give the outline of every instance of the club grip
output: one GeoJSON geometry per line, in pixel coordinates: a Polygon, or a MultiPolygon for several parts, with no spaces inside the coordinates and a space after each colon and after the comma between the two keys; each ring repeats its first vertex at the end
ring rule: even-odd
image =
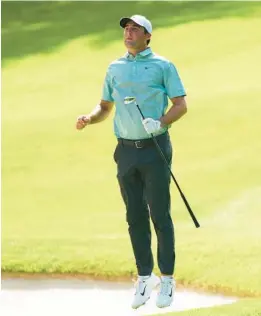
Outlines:
{"type": "Polygon", "coordinates": [[[186,198],[181,190],[179,191],[182,198],[184,202],[191,217],[197,229],[198,227],[199,229],[200,225],[195,216],[187,200],[186,199],[186,198]]]}

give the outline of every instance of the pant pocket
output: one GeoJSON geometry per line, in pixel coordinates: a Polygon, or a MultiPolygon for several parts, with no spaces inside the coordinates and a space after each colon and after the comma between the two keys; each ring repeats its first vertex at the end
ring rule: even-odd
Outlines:
{"type": "Polygon", "coordinates": [[[116,164],[118,161],[118,156],[119,148],[119,144],[117,144],[113,154],[113,158],[116,164]]]}
{"type": "Polygon", "coordinates": [[[171,141],[170,142],[169,138],[164,138],[166,139],[163,139],[159,141],[159,145],[168,163],[171,164],[172,160],[172,157],[173,153],[171,141]]]}

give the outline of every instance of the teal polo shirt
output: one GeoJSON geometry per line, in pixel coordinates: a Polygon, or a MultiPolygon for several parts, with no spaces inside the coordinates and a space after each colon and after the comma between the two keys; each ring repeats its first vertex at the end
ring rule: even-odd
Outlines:
{"type": "MultiPolygon", "coordinates": [[[[112,62],[108,67],[103,87],[102,99],[114,102],[116,108],[114,118],[114,132],[117,138],[121,138],[135,140],[149,138],[151,137],[145,130],[142,124],[142,118],[135,104],[124,105],[124,98],[128,96],[136,98],[137,103],[143,113],[145,118],[151,118],[158,120],[165,112],[168,106],[168,98],[178,97],[186,95],[184,88],[176,68],[172,63],[163,57],[154,54],[150,47],[134,56],[128,53],[122,57],[112,62]]],[[[164,133],[167,128],[163,128],[153,135],[164,133]]]]}

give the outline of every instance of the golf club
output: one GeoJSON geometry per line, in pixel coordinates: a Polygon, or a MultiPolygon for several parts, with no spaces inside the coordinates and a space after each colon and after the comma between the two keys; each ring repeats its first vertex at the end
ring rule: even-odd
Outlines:
{"type": "MultiPolygon", "coordinates": [[[[195,216],[188,202],[179,185],[175,178],[167,161],[158,143],[153,134],[150,134],[155,145],[158,151],[169,170],[172,178],[175,183],[182,198],[193,221],[197,229],[200,225],[195,216]]],[[[133,103],[135,104],[141,115],[142,119],[146,119],[145,118],[139,106],[136,101],[136,98],[134,97],[125,97],[124,100],[124,104],[127,105],[133,103]]]]}

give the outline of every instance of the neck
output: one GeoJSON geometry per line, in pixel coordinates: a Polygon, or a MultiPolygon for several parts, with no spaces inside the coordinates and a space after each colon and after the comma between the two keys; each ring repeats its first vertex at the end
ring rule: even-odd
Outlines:
{"type": "Polygon", "coordinates": [[[139,53],[147,49],[148,47],[149,46],[145,46],[141,48],[136,48],[138,49],[134,48],[128,48],[128,53],[133,54],[131,55],[135,56],[139,53]]]}

